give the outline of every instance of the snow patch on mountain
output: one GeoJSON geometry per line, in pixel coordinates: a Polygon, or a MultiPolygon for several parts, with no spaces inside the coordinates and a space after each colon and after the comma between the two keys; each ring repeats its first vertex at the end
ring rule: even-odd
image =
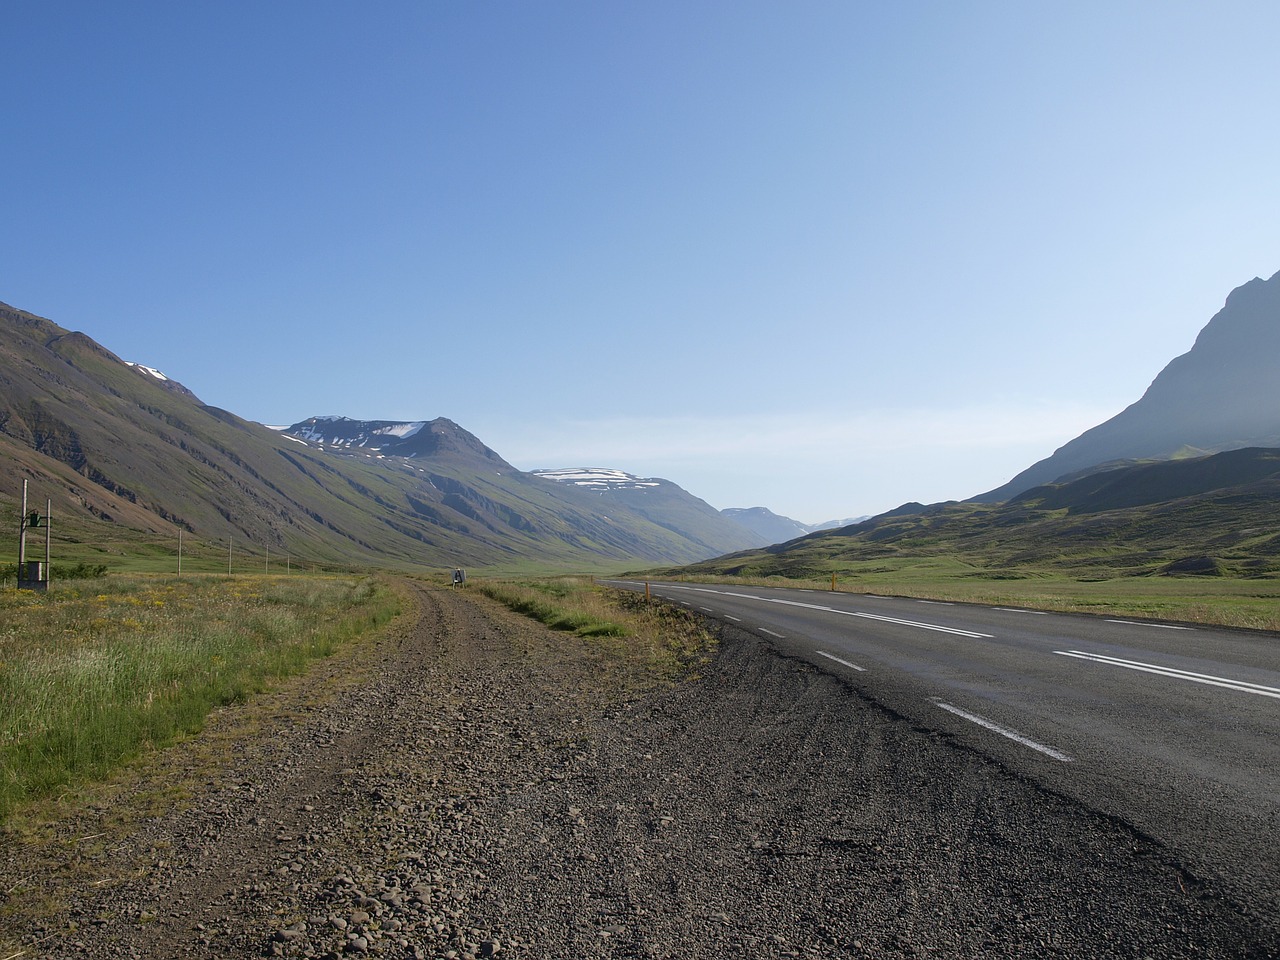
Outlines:
{"type": "Polygon", "coordinates": [[[413,437],[427,425],[428,421],[419,421],[415,422],[403,422],[376,429],[372,433],[379,435],[386,435],[406,439],[413,437]]]}
{"type": "Polygon", "coordinates": [[[167,382],[170,379],[160,371],[156,369],[140,364],[128,361],[122,361],[128,366],[136,370],[141,373],[147,374],[156,379],[167,382]]]}
{"type": "Polygon", "coordinates": [[[562,468],[556,469],[533,470],[533,475],[548,480],[601,490],[606,489],[640,489],[660,486],[661,481],[651,478],[643,479],[620,470],[601,468],[562,468]]]}

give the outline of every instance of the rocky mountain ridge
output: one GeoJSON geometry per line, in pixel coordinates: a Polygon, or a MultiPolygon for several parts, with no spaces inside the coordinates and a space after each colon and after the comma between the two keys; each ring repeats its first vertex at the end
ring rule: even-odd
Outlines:
{"type": "Polygon", "coordinates": [[[1280,356],[1280,276],[1279,272],[1267,280],[1256,278],[1230,292],[1222,309],[1202,329],[1190,351],[1169,362],[1140,399],[1114,417],[1080,435],[999,487],[972,499],[977,502],[1000,502],[1031,488],[1109,464],[1190,457],[1249,447],[1280,447],[1280,378],[1276,374],[1276,358],[1280,356]]]}

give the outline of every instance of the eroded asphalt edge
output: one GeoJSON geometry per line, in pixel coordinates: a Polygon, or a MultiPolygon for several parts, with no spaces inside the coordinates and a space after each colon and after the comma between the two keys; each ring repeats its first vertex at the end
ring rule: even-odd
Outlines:
{"type": "MultiPolygon", "coordinates": [[[[1144,838],[1005,774],[995,765],[865,703],[839,680],[774,653],[759,639],[725,625],[716,657],[700,678],[643,695],[619,695],[603,657],[574,638],[557,635],[476,598],[412,586],[412,607],[377,643],[324,662],[293,695],[280,695],[266,736],[243,736],[234,758],[192,788],[197,802],[138,822],[106,808],[55,824],[58,857],[43,878],[37,849],[6,838],[0,892],[57,905],[41,926],[7,916],[0,930],[23,956],[74,957],[391,956],[669,957],[770,956],[1268,956],[1280,952],[1274,921],[1249,914],[1192,880],[1144,838]]],[[[133,798],[185,771],[184,745],[170,750],[133,798]]]]}

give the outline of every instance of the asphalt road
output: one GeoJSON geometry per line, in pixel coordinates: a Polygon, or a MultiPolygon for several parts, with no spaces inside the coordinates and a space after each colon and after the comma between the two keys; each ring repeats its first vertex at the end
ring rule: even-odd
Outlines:
{"type": "MultiPolygon", "coordinates": [[[[651,581],[651,593],[767,637],[780,654],[801,658],[841,678],[854,690],[932,734],[946,736],[1050,790],[1124,822],[1159,843],[1186,872],[1188,883],[1211,878],[1260,910],[1280,911],[1280,636],[1273,634],[848,593],[651,581]]],[[[626,589],[645,590],[643,581],[604,581],[626,589]]]]}

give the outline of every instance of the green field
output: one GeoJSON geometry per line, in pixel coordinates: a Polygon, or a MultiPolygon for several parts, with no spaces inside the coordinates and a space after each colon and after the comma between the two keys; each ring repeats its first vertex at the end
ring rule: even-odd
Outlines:
{"type": "Polygon", "coordinates": [[[279,678],[302,671],[308,663],[391,618],[398,608],[398,598],[382,581],[366,576],[171,576],[117,575],[97,579],[56,581],[47,594],[0,588],[0,820],[24,804],[47,797],[79,782],[101,778],[148,747],[164,745],[199,730],[210,710],[270,687],[279,678]]]}

